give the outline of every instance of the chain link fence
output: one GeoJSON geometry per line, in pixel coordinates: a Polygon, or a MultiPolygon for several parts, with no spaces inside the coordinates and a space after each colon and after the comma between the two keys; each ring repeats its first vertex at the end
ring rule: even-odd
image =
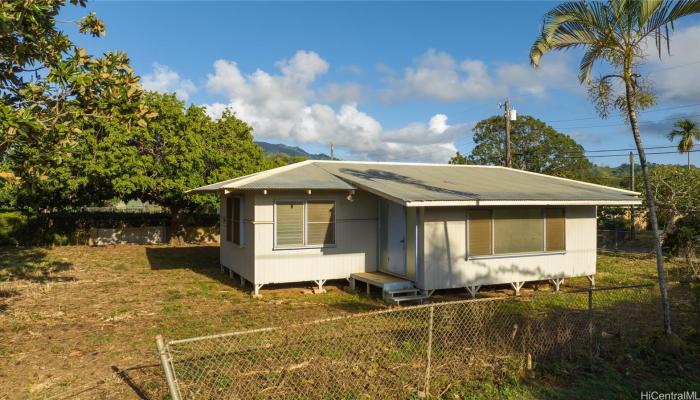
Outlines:
{"type": "Polygon", "coordinates": [[[614,252],[637,253],[652,253],[654,250],[654,244],[653,231],[644,230],[632,232],[628,230],[621,229],[611,230],[597,229],[597,246],[598,250],[614,252]]]}
{"type": "Polygon", "coordinates": [[[440,395],[478,370],[489,368],[497,373],[506,366],[530,370],[547,359],[578,358],[593,360],[595,355],[605,350],[607,338],[635,339],[659,329],[660,311],[657,291],[653,285],[587,289],[571,293],[561,293],[522,298],[479,299],[397,308],[303,323],[164,342],[159,336],[157,343],[172,399],[213,399],[300,398],[308,399],[347,398],[410,398],[440,395]]]}

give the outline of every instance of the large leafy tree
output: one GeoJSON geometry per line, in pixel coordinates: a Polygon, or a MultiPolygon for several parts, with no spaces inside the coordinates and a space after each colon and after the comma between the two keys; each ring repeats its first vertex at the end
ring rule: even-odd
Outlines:
{"type": "MultiPolygon", "coordinates": [[[[700,215],[700,169],[689,169],[678,166],[662,165],[657,165],[650,169],[649,180],[659,219],[666,236],[675,230],[677,221],[686,216],[694,214],[700,215]]],[[[644,184],[639,184],[638,190],[645,191],[644,184]]]]}
{"type": "Polygon", "coordinates": [[[181,228],[181,212],[214,207],[217,199],[210,195],[189,195],[185,193],[188,189],[246,174],[254,173],[268,167],[270,163],[259,146],[253,142],[252,128],[227,110],[219,120],[213,120],[207,115],[204,108],[193,105],[187,106],[173,95],[148,92],[143,97],[148,108],[154,115],[146,127],[137,127],[129,131],[120,126],[114,126],[110,133],[108,143],[112,149],[99,152],[97,162],[103,172],[109,179],[108,185],[116,196],[125,199],[138,199],[161,205],[169,209],[172,217],[171,226],[171,237],[178,238],[181,228]]]}
{"type": "MultiPolygon", "coordinates": [[[[85,49],[77,47],[57,26],[56,17],[66,4],[66,0],[11,0],[0,2],[0,130],[0,159],[9,167],[18,196],[17,207],[34,210],[43,210],[83,203],[100,196],[107,196],[88,184],[94,176],[82,173],[91,161],[76,159],[77,155],[86,156],[91,145],[98,143],[111,126],[118,125],[128,130],[135,126],[146,126],[150,113],[140,100],[142,92],[138,77],[134,73],[125,54],[120,52],[109,52],[100,57],[89,56],[85,49]]],[[[93,13],[77,22],[81,32],[95,36],[104,35],[104,25],[93,13]]],[[[85,6],[85,0],[71,0],[72,5],[85,6]]]]}
{"type": "Polygon", "coordinates": [[[638,111],[653,104],[653,98],[644,84],[640,71],[648,44],[655,43],[660,58],[664,49],[668,49],[670,38],[669,31],[678,19],[700,12],[700,0],[609,0],[608,2],[596,1],[585,1],[567,2],[558,5],[545,14],[541,33],[532,46],[529,57],[533,66],[539,66],[545,53],[552,51],[579,48],[584,51],[580,64],[579,79],[582,84],[588,84],[590,93],[601,116],[606,118],[613,107],[625,115],[630,126],[637,149],[644,181],[649,220],[655,239],[658,276],[664,315],[664,330],[667,335],[671,334],[670,314],[655,204],[649,180],[649,171],[638,123],[638,111]],[[595,79],[591,78],[595,63],[605,63],[612,71],[595,79]],[[620,82],[621,90],[617,90],[616,82],[620,82]]]}
{"type": "MultiPolygon", "coordinates": [[[[543,122],[531,116],[523,115],[511,123],[512,167],[535,172],[564,177],[582,179],[590,176],[592,165],[585,156],[583,147],[570,137],[557,131],[543,122]]],[[[505,122],[503,116],[493,116],[477,123],[473,129],[475,146],[469,156],[465,158],[460,154],[452,159],[450,163],[463,163],[489,165],[500,165],[504,157],[505,122]]]]}
{"type": "Polygon", "coordinates": [[[696,144],[696,141],[700,141],[700,129],[697,123],[688,119],[680,119],[674,125],[675,129],[669,132],[667,136],[669,140],[673,141],[677,138],[679,139],[678,148],[679,153],[687,153],[687,168],[691,169],[690,156],[691,151],[696,144]]]}

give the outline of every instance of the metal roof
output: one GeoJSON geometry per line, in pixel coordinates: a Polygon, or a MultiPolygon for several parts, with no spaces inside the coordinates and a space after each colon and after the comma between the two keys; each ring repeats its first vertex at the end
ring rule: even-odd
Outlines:
{"type": "Polygon", "coordinates": [[[620,205],[641,204],[638,193],[594,184],[502,167],[406,163],[386,163],[309,160],[299,163],[195,189],[192,192],[218,191],[224,189],[328,189],[345,190],[359,188],[408,206],[469,205],[549,204],[613,204],[620,205]]]}
{"type": "Polygon", "coordinates": [[[328,172],[310,160],[285,166],[200,187],[188,191],[188,193],[195,193],[214,192],[229,189],[249,190],[254,189],[306,189],[329,190],[348,190],[357,189],[353,185],[328,172]]]}

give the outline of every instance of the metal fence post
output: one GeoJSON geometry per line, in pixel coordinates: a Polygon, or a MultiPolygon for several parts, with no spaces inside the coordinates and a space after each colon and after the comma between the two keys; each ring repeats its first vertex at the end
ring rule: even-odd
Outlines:
{"type": "Polygon", "coordinates": [[[590,287],[588,289],[588,325],[589,347],[589,367],[592,371],[593,367],[593,345],[594,347],[593,338],[593,294],[594,288],[590,287]]]}
{"type": "Polygon", "coordinates": [[[168,355],[164,341],[161,335],[157,335],[156,339],[158,351],[160,358],[161,364],[164,370],[170,394],[173,400],[182,400],[178,390],[173,371],[172,370],[169,355],[168,355]]]}
{"type": "Polygon", "coordinates": [[[429,322],[428,331],[427,354],[427,361],[425,383],[425,388],[424,395],[429,397],[430,383],[431,366],[432,348],[433,335],[434,323],[434,307],[432,304],[429,308],[429,322]]]}

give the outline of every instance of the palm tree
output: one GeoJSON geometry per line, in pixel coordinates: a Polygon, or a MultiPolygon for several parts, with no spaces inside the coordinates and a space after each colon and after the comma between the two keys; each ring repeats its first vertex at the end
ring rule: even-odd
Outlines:
{"type": "Polygon", "coordinates": [[[678,151],[681,153],[687,153],[687,167],[689,170],[691,166],[690,161],[690,153],[695,145],[695,141],[700,141],[700,130],[697,123],[688,119],[682,119],[677,121],[674,125],[676,129],[669,132],[667,136],[670,141],[674,141],[677,137],[681,139],[678,144],[678,151]]]}
{"type": "Polygon", "coordinates": [[[670,314],[654,198],[650,187],[648,165],[638,125],[638,110],[653,104],[653,97],[646,91],[639,70],[645,56],[647,45],[653,40],[660,58],[664,49],[670,51],[670,41],[669,30],[673,29],[673,23],[680,18],[700,12],[700,0],[609,0],[608,2],[598,1],[585,1],[567,2],[556,6],[545,14],[541,33],[532,46],[529,57],[532,65],[536,67],[540,64],[542,56],[548,51],[578,48],[585,50],[580,62],[579,77],[580,83],[587,84],[602,117],[607,117],[609,107],[614,106],[621,112],[626,114],[638,152],[645,188],[649,220],[654,234],[658,277],[664,316],[664,330],[667,335],[671,335],[670,314]],[[611,73],[592,81],[591,76],[595,63],[603,63],[612,69],[611,73]],[[611,100],[611,96],[616,96],[614,82],[622,83],[625,90],[611,100]]]}

